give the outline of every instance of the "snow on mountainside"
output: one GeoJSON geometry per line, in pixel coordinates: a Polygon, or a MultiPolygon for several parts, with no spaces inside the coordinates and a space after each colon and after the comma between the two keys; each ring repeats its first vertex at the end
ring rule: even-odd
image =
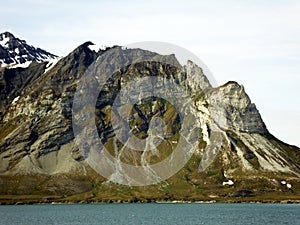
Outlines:
{"type": "Polygon", "coordinates": [[[90,43],[92,44],[88,45],[88,48],[92,51],[98,52],[100,50],[104,50],[109,46],[94,44],[95,43],[90,43]]]}
{"type": "Polygon", "coordinates": [[[33,46],[27,44],[26,41],[17,38],[12,34],[8,32],[0,33],[0,67],[4,67],[11,68],[21,67],[25,68],[29,66],[32,61],[40,62],[44,62],[52,60],[57,58],[57,56],[46,51],[42,49],[33,47],[33,46]]]}

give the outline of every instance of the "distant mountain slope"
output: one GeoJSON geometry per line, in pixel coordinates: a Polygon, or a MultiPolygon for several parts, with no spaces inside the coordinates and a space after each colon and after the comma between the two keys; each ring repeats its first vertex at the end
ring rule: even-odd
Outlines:
{"type": "MultiPolygon", "coordinates": [[[[1,101],[0,116],[0,202],[14,202],[21,199],[20,195],[32,195],[32,201],[97,201],[109,201],[198,200],[229,200],[244,197],[250,200],[271,200],[292,199],[300,200],[300,149],[282,142],[270,134],[255,105],[246,93],[244,87],[236,82],[231,81],[219,87],[213,88],[199,66],[189,60],[183,67],[176,67],[156,62],[149,62],[145,56],[159,57],[161,62],[171,62],[176,66],[178,62],[174,55],[163,55],[139,49],[132,51],[143,62],[130,65],[117,71],[107,83],[104,92],[100,94],[96,104],[95,117],[99,137],[110,153],[121,161],[136,165],[143,165],[149,179],[158,175],[149,170],[149,166],[167,157],[177,146],[180,127],[180,119],[174,107],[164,101],[154,98],[148,99],[134,106],[130,116],[130,125],[134,131],[135,136],[142,139],[147,137],[150,119],[154,116],[160,116],[167,124],[166,137],[156,150],[148,154],[124,148],[119,144],[110,121],[112,103],[116,95],[131,79],[135,79],[135,84],[138,88],[142,78],[151,75],[173,82],[185,88],[193,100],[194,108],[190,111],[196,118],[193,124],[199,125],[200,131],[197,149],[184,168],[170,178],[158,184],[144,187],[130,187],[109,182],[93,170],[84,159],[75,142],[72,126],[72,107],[75,90],[80,79],[91,64],[101,57],[104,66],[110,66],[118,60],[127,62],[127,50],[120,47],[114,47],[117,56],[109,52],[105,55],[108,49],[102,49],[97,52],[90,49],[92,42],[86,42],[66,56],[49,66],[47,62],[33,63],[27,68],[1,69],[0,74],[0,97],[1,101]],[[202,89],[208,90],[203,95],[202,89]],[[217,116],[223,120],[216,121],[217,116]]],[[[98,64],[96,79],[101,79],[101,68],[98,64]]],[[[112,175],[118,177],[123,168],[119,167],[112,175]]],[[[131,178],[119,177],[133,183],[131,178]]],[[[86,114],[83,108],[82,120],[86,114]]],[[[87,128],[81,132],[90,132],[87,128]]]]}
{"type": "Polygon", "coordinates": [[[9,32],[5,32],[0,34],[0,67],[27,67],[32,61],[41,62],[45,62],[58,57],[40,48],[36,48],[26,43],[26,41],[18,39],[14,35],[9,32]]]}

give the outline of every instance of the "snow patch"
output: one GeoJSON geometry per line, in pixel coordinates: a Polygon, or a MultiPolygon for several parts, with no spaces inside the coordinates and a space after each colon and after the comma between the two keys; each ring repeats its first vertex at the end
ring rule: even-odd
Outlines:
{"type": "Polygon", "coordinates": [[[33,62],[31,61],[26,61],[25,63],[17,64],[11,66],[8,68],[25,68],[29,67],[29,65],[33,62]]]}
{"type": "Polygon", "coordinates": [[[94,44],[89,45],[88,47],[90,50],[98,52],[100,50],[104,50],[108,47],[107,46],[94,44]]]}
{"type": "Polygon", "coordinates": [[[3,67],[5,67],[9,65],[5,63],[4,62],[1,58],[0,61],[0,68],[3,67]]]}
{"type": "Polygon", "coordinates": [[[56,59],[56,57],[52,57],[48,55],[40,53],[39,52],[35,58],[37,62],[44,62],[49,61],[55,59],[56,59]]]}
{"type": "Polygon", "coordinates": [[[290,189],[292,188],[292,186],[289,182],[288,184],[285,180],[282,180],[281,183],[282,185],[286,185],[287,188],[290,189]]]}
{"type": "Polygon", "coordinates": [[[17,97],[13,99],[12,104],[16,103],[19,99],[20,97],[21,96],[17,96],[17,97]]]}
{"type": "Polygon", "coordinates": [[[6,48],[10,47],[8,45],[8,43],[10,39],[9,37],[5,37],[3,33],[2,37],[2,41],[0,41],[0,45],[6,48]]]}
{"type": "Polygon", "coordinates": [[[225,178],[228,178],[228,176],[224,170],[223,176],[224,175],[225,178]]]}
{"type": "Polygon", "coordinates": [[[58,57],[56,58],[51,58],[46,66],[46,68],[44,72],[45,73],[46,73],[54,67],[62,57],[58,57]]]}
{"type": "Polygon", "coordinates": [[[227,185],[231,186],[235,184],[234,183],[232,180],[228,180],[228,181],[222,183],[223,186],[227,185]]]}

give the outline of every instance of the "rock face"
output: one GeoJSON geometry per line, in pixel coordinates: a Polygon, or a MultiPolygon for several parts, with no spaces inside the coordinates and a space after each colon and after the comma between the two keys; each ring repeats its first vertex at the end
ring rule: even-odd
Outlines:
{"type": "Polygon", "coordinates": [[[212,92],[209,97],[209,104],[211,105],[211,109],[212,113],[217,115],[215,117],[220,119],[223,121],[219,121],[219,125],[225,130],[231,130],[251,133],[268,134],[268,131],[254,103],[251,103],[251,100],[245,92],[244,87],[235,82],[229,82],[226,84],[217,88],[217,90],[212,92]],[[225,124],[221,124],[224,120],[225,124]]]}
{"type": "Polygon", "coordinates": [[[21,95],[22,92],[25,87],[39,77],[44,71],[47,63],[38,63],[34,62],[27,68],[18,68],[4,69],[0,69],[0,115],[3,115],[2,114],[9,105],[11,103],[15,100],[14,99],[21,95]]]}
{"type": "MultiPolygon", "coordinates": [[[[59,198],[72,200],[75,193],[79,199],[100,200],[119,200],[146,199],[169,200],[175,199],[188,200],[209,199],[211,195],[222,197],[234,196],[242,190],[249,190],[252,196],[274,193],[287,196],[290,192],[279,183],[283,179],[292,184],[294,194],[299,196],[300,154],[299,148],[281,142],[269,133],[259,113],[242,86],[235,82],[229,82],[217,88],[213,88],[200,67],[189,60],[185,66],[180,65],[174,55],[162,56],[155,53],[139,49],[132,51],[139,60],[120,69],[112,68],[117,59],[125,65],[129,60],[125,54],[128,50],[115,46],[114,51],[102,50],[95,52],[90,49],[91,42],[86,42],[64,57],[51,64],[47,62],[34,62],[27,68],[1,68],[0,77],[0,194],[34,194],[64,196],[59,198]],[[142,166],[149,178],[160,177],[149,169],[149,165],[156,163],[167,157],[177,146],[181,123],[179,114],[171,104],[160,98],[147,98],[133,105],[127,122],[134,136],[141,140],[146,139],[150,134],[152,118],[162,118],[166,126],[165,137],[154,152],[133,151],[121,145],[116,135],[119,128],[114,130],[111,122],[112,106],[117,95],[130,81],[135,80],[136,91],[139,90],[141,80],[146,76],[160,77],[184,88],[193,101],[193,108],[188,112],[196,118],[192,122],[201,128],[197,148],[184,168],[167,180],[156,185],[140,188],[122,186],[111,183],[93,171],[86,161],[84,154],[80,152],[74,138],[72,123],[72,108],[74,96],[79,80],[85,73],[100,57],[104,66],[98,65],[94,79],[99,82],[104,71],[108,69],[115,71],[112,78],[107,81],[96,102],[95,119],[98,135],[108,152],[121,162],[142,166]],[[148,61],[149,57],[157,57],[159,62],[148,61]],[[112,52],[120,56],[116,59],[112,52]]],[[[10,34],[5,33],[0,41],[7,40],[10,34]]],[[[85,116],[83,109],[81,120],[85,116]]],[[[89,132],[82,127],[82,132],[89,132]]],[[[117,172],[112,176],[117,176],[117,172]]]]}

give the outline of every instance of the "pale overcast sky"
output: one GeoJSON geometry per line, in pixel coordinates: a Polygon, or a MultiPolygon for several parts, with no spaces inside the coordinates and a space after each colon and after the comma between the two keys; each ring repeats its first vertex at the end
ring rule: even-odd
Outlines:
{"type": "Polygon", "coordinates": [[[243,85],[247,92],[259,110],[270,132],[280,139],[290,144],[300,146],[300,9],[300,1],[278,0],[269,1],[265,0],[251,0],[238,1],[234,0],[176,1],[135,1],[131,0],[121,1],[96,1],[54,0],[50,1],[40,0],[1,1],[0,16],[1,22],[0,31],[10,31],[20,38],[35,46],[40,47],[59,55],[65,55],[82,43],[89,40],[97,44],[110,45],[123,45],[141,41],[161,41],[173,43],[189,50],[198,56],[210,69],[219,85],[233,79],[243,85]]]}

